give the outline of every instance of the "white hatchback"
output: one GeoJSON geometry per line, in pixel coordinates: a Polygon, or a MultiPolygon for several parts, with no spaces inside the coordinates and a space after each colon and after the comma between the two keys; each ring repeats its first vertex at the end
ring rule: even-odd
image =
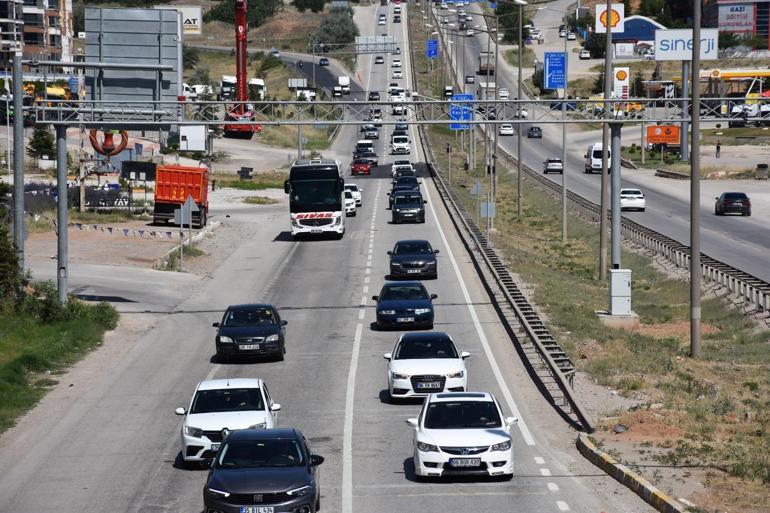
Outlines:
{"type": "Polygon", "coordinates": [[[391,66],[394,68],[401,68],[402,66],[401,60],[399,59],[393,59],[391,62],[391,66]]]}
{"type": "Polygon", "coordinates": [[[508,123],[505,123],[500,125],[499,130],[499,135],[504,136],[510,136],[514,135],[514,128],[512,124],[508,123]]]}
{"type": "Polygon", "coordinates": [[[345,183],[344,187],[346,191],[350,191],[353,198],[357,207],[362,206],[362,189],[359,188],[357,184],[345,183]]]}
{"type": "Polygon", "coordinates": [[[459,353],[451,337],[444,332],[429,332],[425,333],[407,333],[400,336],[392,352],[383,355],[388,362],[387,371],[388,390],[391,399],[419,397],[423,397],[431,393],[447,391],[461,392],[467,389],[467,373],[464,360],[471,355],[466,352],[459,353]]]}
{"type": "Polygon", "coordinates": [[[511,425],[518,420],[513,417],[504,417],[501,407],[492,394],[481,392],[448,392],[429,395],[424,401],[418,417],[407,419],[407,424],[414,428],[414,440],[413,459],[415,474],[418,478],[463,475],[512,477],[514,470],[513,450],[510,432],[511,425]]]}
{"type": "Polygon", "coordinates": [[[175,413],[185,417],[181,430],[181,454],[184,462],[200,462],[214,457],[223,439],[233,430],[258,428],[271,429],[277,426],[277,413],[281,408],[280,404],[274,403],[264,381],[260,379],[233,378],[203,381],[198,384],[187,409],[181,407],[176,409],[175,413]]]}

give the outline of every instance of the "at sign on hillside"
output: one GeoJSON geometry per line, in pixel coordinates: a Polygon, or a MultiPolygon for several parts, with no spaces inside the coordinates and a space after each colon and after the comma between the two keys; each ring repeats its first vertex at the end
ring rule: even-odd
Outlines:
{"type": "Polygon", "coordinates": [[[621,33],[625,32],[624,23],[625,16],[624,11],[624,3],[612,4],[611,8],[608,12],[606,8],[606,3],[601,2],[595,6],[595,27],[596,33],[606,33],[608,25],[611,29],[611,33],[621,33]]]}

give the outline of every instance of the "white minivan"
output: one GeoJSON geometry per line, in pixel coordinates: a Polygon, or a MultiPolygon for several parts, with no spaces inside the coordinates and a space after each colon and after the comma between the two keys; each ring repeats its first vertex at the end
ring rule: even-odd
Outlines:
{"type": "MultiPolygon", "coordinates": [[[[585,173],[592,173],[596,172],[601,173],[602,167],[602,143],[595,143],[588,146],[586,153],[584,156],[585,160],[585,173]]],[[[607,152],[608,164],[608,171],[609,169],[609,161],[611,153],[609,149],[607,152]]]]}

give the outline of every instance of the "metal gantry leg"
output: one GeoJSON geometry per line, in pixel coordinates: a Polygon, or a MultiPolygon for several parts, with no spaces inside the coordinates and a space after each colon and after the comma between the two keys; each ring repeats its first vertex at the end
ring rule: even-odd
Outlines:
{"type": "Polygon", "coordinates": [[[621,138],[622,123],[610,123],[611,141],[611,248],[611,263],[613,269],[619,269],[621,262],[621,213],[620,206],[621,170],[620,168],[621,138]]]}

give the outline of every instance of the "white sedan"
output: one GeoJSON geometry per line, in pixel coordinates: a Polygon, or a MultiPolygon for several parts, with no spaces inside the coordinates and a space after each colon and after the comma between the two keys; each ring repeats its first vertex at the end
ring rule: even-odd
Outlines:
{"type": "Polygon", "coordinates": [[[514,135],[514,128],[512,124],[508,123],[505,123],[500,125],[499,130],[499,135],[504,136],[510,136],[514,135]]]}
{"type": "Polygon", "coordinates": [[[644,212],[646,208],[646,200],[642,191],[638,189],[623,188],[620,192],[620,206],[621,210],[636,210],[644,212]]]}
{"type": "Polygon", "coordinates": [[[345,182],[344,187],[346,191],[350,191],[357,207],[360,207],[362,204],[362,190],[356,184],[346,183],[345,182]]]}
{"type": "Polygon", "coordinates": [[[466,352],[458,353],[454,343],[450,336],[442,332],[429,332],[427,333],[409,333],[401,335],[396,344],[392,353],[385,353],[384,358],[389,361],[387,371],[388,388],[391,399],[402,398],[422,397],[435,392],[452,391],[461,392],[467,389],[467,373],[464,360],[471,355],[466,352]]]}
{"type": "Polygon", "coordinates": [[[392,73],[392,78],[395,79],[402,79],[403,77],[403,71],[400,69],[394,69],[392,73]]]}
{"type": "Polygon", "coordinates": [[[407,419],[407,424],[414,428],[414,461],[415,475],[419,478],[464,475],[512,477],[514,470],[513,453],[510,426],[518,420],[513,417],[504,417],[501,408],[492,394],[481,392],[448,392],[429,395],[424,401],[419,417],[407,419]]]}
{"type": "Polygon", "coordinates": [[[344,195],[344,208],[346,216],[356,216],[356,202],[351,191],[345,188],[344,195]]]}
{"type": "Polygon", "coordinates": [[[176,409],[175,414],[185,417],[181,430],[181,454],[185,462],[200,462],[214,457],[223,439],[230,432],[235,430],[260,428],[269,429],[277,426],[277,411],[281,410],[281,405],[273,402],[266,385],[262,379],[232,378],[203,381],[198,384],[187,409],[181,407],[176,409]]]}
{"type": "Polygon", "coordinates": [[[573,32],[568,32],[567,37],[568,40],[576,40],[576,34],[573,32]]]}

